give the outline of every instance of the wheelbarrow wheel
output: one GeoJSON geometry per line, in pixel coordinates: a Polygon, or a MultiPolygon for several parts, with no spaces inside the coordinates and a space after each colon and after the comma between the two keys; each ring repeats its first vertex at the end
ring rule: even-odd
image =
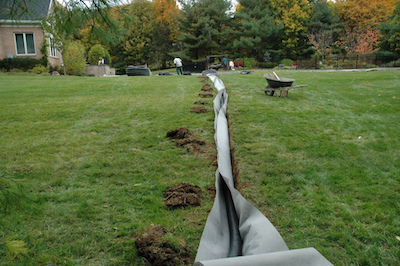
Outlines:
{"type": "Polygon", "coordinates": [[[265,90],[265,94],[268,96],[273,96],[275,92],[275,90],[265,90]]]}

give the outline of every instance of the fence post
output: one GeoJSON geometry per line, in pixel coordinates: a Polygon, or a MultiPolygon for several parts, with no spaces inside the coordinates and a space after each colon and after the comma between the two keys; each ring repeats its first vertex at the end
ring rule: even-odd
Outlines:
{"type": "Polygon", "coordinates": [[[338,70],[338,65],[339,57],[339,53],[336,57],[337,61],[336,70],[338,70]]]}
{"type": "Polygon", "coordinates": [[[357,54],[356,59],[356,69],[358,69],[358,64],[359,54],[357,54]]]}

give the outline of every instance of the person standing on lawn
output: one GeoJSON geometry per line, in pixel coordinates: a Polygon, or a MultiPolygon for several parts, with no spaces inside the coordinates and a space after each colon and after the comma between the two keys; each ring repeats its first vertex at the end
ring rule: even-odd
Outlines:
{"type": "Polygon", "coordinates": [[[221,64],[224,70],[227,70],[228,68],[228,60],[225,56],[223,59],[222,57],[221,64]]]}
{"type": "Polygon", "coordinates": [[[174,62],[176,69],[178,75],[182,75],[183,73],[183,69],[182,60],[178,57],[174,59],[174,62]]]}

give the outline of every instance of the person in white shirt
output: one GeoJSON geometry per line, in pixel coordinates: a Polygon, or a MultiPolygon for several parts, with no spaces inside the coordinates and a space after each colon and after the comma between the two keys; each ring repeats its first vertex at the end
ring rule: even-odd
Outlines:
{"type": "Polygon", "coordinates": [[[182,75],[183,73],[183,69],[182,60],[178,57],[176,58],[175,58],[173,62],[174,62],[176,69],[178,75],[182,75]]]}
{"type": "Polygon", "coordinates": [[[229,62],[229,66],[231,70],[235,70],[234,67],[234,63],[235,62],[231,61],[229,62]]]}

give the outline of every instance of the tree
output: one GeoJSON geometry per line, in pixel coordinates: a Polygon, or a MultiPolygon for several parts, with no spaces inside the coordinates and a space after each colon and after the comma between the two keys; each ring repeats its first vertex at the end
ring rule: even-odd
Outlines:
{"type": "Polygon", "coordinates": [[[129,16],[125,17],[122,25],[126,30],[121,39],[121,43],[125,60],[130,64],[143,64],[148,61],[154,28],[156,24],[154,13],[152,11],[152,3],[146,0],[133,0],[131,4],[126,8],[129,16]]]}
{"type": "Polygon", "coordinates": [[[377,47],[379,39],[379,32],[375,30],[369,30],[365,31],[365,29],[361,28],[355,28],[345,27],[344,33],[337,42],[337,45],[341,48],[346,50],[346,52],[351,54],[354,53],[366,54],[370,54],[377,50],[376,46],[377,47]]]}
{"type": "Polygon", "coordinates": [[[67,74],[72,75],[80,75],[84,72],[84,68],[86,64],[85,51],[84,45],[79,41],[75,41],[68,43],[65,47],[64,54],[63,56],[67,74]]]}
{"type": "Polygon", "coordinates": [[[94,45],[89,51],[88,56],[88,60],[89,64],[98,64],[99,60],[102,60],[103,58],[107,58],[107,61],[110,62],[110,56],[108,52],[102,45],[98,44],[96,45],[94,45]]]}
{"type": "Polygon", "coordinates": [[[393,9],[394,4],[396,0],[337,0],[335,4],[335,11],[339,17],[341,22],[345,22],[347,27],[354,28],[363,28],[367,30],[375,29],[382,22],[386,21],[391,13],[393,9]]]}
{"type": "Polygon", "coordinates": [[[179,22],[178,18],[180,14],[180,11],[176,4],[176,1],[172,0],[152,0],[152,10],[155,17],[156,24],[153,29],[152,40],[150,46],[149,63],[153,66],[157,68],[166,68],[167,66],[166,62],[171,59],[172,56],[170,54],[173,49],[173,44],[177,42],[177,38],[179,34],[179,22]]]}
{"type": "Polygon", "coordinates": [[[237,22],[236,29],[233,33],[235,37],[233,44],[233,48],[237,50],[241,54],[243,54],[248,57],[255,57],[261,61],[266,51],[279,49],[280,40],[279,33],[283,28],[282,24],[277,25],[277,21],[273,17],[270,8],[264,0],[241,0],[239,8],[235,14],[235,18],[237,22]]]}
{"type": "Polygon", "coordinates": [[[179,22],[178,18],[180,11],[177,5],[175,0],[152,0],[152,6],[153,12],[155,15],[156,22],[160,25],[165,28],[169,31],[169,39],[172,41],[177,41],[177,36],[179,33],[179,22]]]}
{"type": "Polygon", "coordinates": [[[393,12],[387,21],[382,23],[379,28],[381,31],[380,47],[382,50],[391,52],[397,54],[397,56],[400,56],[400,0],[394,6],[393,12]]]}
{"type": "MultiPolygon", "coordinates": [[[[100,42],[109,44],[114,43],[118,40],[117,36],[119,32],[118,26],[110,15],[113,14],[108,10],[111,10],[110,4],[114,2],[110,0],[93,1],[91,6],[88,6],[85,1],[75,0],[71,0],[69,1],[65,1],[63,5],[56,3],[52,12],[45,20],[42,24],[45,28],[45,32],[51,37],[53,46],[58,49],[60,53],[64,54],[66,44],[74,40],[82,40],[82,44],[87,45],[88,48],[100,42]],[[87,41],[89,40],[96,40],[94,41],[87,41]]],[[[64,66],[64,74],[66,74],[66,70],[64,66]]]]}
{"type": "Polygon", "coordinates": [[[181,33],[177,39],[183,44],[180,57],[184,57],[197,59],[210,54],[223,52],[227,47],[229,38],[225,34],[227,28],[229,28],[232,20],[228,12],[231,6],[230,2],[226,0],[197,0],[181,1],[180,2],[183,8],[182,15],[180,19],[180,29],[181,33]]]}
{"type": "Polygon", "coordinates": [[[311,6],[307,0],[271,0],[271,5],[273,12],[278,24],[281,23],[283,24],[282,40],[283,50],[287,56],[291,56],[300,54],[306,48],[302,45],[307,43],[307,24],[310,18],[312,10],[311,6]]]}
{"type": "Polygon", "coordinates": [[[322,62],[324,62],[324,58],[327,50],[333,46],[335,36],[340,30],[341,23],[339,23],[339,18],[334,13],[333,7],[329,4],[327,0],[318,0],[314,3],[312,15],[308,24],[308,36],[309,40],[312,45],[314,50],[318,51],[322,57],[322,62]]]}

